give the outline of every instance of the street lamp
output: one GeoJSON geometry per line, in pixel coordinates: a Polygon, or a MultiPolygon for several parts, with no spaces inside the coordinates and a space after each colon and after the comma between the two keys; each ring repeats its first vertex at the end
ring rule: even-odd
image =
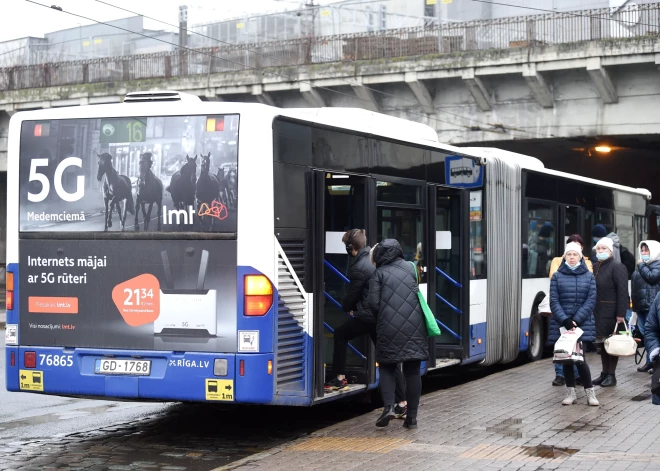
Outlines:
{"type": "Polygon", "coordinates": [[[602,153],[608,153],[612,151],[611,147],[604,145],[600,145],[602,146],[597,146],[593,149],[597,152],[602,153]]]}

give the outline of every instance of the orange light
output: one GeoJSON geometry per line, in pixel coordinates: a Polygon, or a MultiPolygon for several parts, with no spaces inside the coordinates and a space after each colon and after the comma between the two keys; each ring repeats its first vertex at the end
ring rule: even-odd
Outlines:
{"type": "Polygon", "coordinates": [[[9,292],[14,290],[14,276],[13,272],[7,272],[6,275],[6,288],[9,292]]]}
{"type": "Polygon", "coordinates": [[[482,339],[480,337],[477,341],[478,344],[481,344],[482,343],[482,339]]]}
{"type": "Polygon", "coordinates": [[[528,337],[529,335],[529,333],[527,332],[525,332],[525,336],[528,337]]]}
{"type": "Polygon", "coordinates": [[[208,118],[206,124],[206,131],[209,132],[214,132],[216,129],[216,122],[215,118],[208,118]]]}
{"type": "Polygon", "coordinates": [[[254,295],[271,295],[272,297],[273,291],[272,286],[270,282],[266,276],[262,275],[245,275],[245,295],[251,296],[254,295]]]}
{"type": "Polygon", "coordinates": [[[597,152],[603,153],[607,153],[611,152],[611,147],[603,145],[604,146],[597,146],[593,149],[597,152]]]}
{"type": "Polygon", "coordinates": [[[273,298],[272,295],[255,295],[253,296],[245,296],[245,301],[244,305],[245,315],[252,316],[258,316],[265,315],[271,307],[273,298]]]}
{"type": "Polygon", "coordinates": [[[268,360],[267,370],[268,374],[268,375],[272,375],[273,369],[273,362],[272,360],[268,360]]]}
{"type": "Polygon", "coordinates": [[[13,291],[7,291],[6,294],[6,310],[13,310],[14,299],[14,295],[13,291]]]}
{"type": "Polygon", "coordinates": [[[240,360],[239,363],[239,374],[240,376],[244,376],[245,373],[244,360],[240,360]]]}

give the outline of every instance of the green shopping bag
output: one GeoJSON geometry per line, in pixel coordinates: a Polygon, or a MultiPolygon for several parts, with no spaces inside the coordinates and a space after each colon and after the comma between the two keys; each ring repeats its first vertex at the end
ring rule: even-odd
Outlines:
{"type": "MultiPolygon", "coordinates": [[[[432,312],[420,290],[418,289],[417,295],[419,300],[422,311],[424,315],[427,331],[428,336],[431,337],[440,336],[441,332],[433,313],[432,312]]],[[[413,270],[415,274],[416,281],[419,288],[419,284],[417,266],[413,262],[409,262],[413,266],[413,270]]]]}

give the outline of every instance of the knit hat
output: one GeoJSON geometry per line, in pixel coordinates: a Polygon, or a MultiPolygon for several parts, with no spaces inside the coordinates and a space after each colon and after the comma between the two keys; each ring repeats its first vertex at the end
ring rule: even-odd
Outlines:
{"type": "Polygon", "coordinates": [[[539,236],[542,237],[546,237],[546,238],[551,236],[553,231],[553,227],[548,224],[544,224],[546,225],[542,226],[539,232],[539,236]]]}
{"type": "Polygon", "coordinates": [[[564,255],[565,255],[570,251],[574,251],[578,253],[581,259],[583,255],[581,246],[577,243],[575,242],[571,242],[567,244],[566,245],[564,255]]]}
{"type": "Polygon", "coordinates": [[[602,224],[598,224],[593,227],[593,228],[591,233],[592,237],[599,237],[601,238],[606,236],[607,234],[607,229],[602,224]]]}
{"type": "Polygon", "coordinates": [[[598,246],[604,246],[609,249],[612,254],[613,254],[613,240],[607,237],[602,237],[596,244],[594,247],[594,251],[598,246]]]}

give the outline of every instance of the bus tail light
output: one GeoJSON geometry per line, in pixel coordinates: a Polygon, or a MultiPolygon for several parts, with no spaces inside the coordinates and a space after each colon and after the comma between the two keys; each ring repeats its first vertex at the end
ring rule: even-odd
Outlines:
{"type": "Polygon", "coordinates": [[[6,310],[13,310],[14,308],[13,303],[14,305],[14,276],[13,272],[6,272],[6,310]]]}
{"type": "Polygon", "coordinates": [[[24,366],[27,368],[36,368],[36,352],[32,351],[27,351],[25,352],[24,353],[24,366]]]}
{"type": "Polygon", "coordinates": [[[268,375],[272,375],[273,369],[273,362],[272,360],[268,360],[267,369],[268,375]]]}
{"type": "Polygon", "coordinates": [[[266,276],[262,275],[246,275],[244,279],[244,314],[247,316],[262,316],[266,314],[272,305],[273,301],[273,289],[272,285],[266,276]]]}
{"type": "Polygon", "coordinates": [[[10,363],[11,367],[14,367],[15,365],[15,352],[13,351],[11,351],[10,359],[10,363]]]}
{"type": "Polygon", "coordinates": [[[240,360],[239,363],[239,374],[240,376],[244,376],[245,370],[244,360],[240,360]]]}

